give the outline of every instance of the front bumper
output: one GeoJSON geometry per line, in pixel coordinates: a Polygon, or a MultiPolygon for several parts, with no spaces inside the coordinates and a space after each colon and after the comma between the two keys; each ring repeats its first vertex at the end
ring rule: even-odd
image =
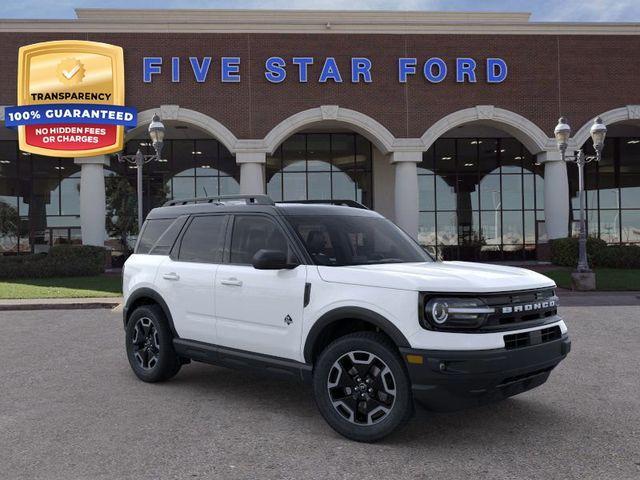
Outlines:
{"type": "Polygon", "coordinates": [[[437,411],[450,411],[495,402],[537,387],[546,381],[551,371],[570,352],[571,344],[568,335],[564,334],[560,338],[549,342],[511,350],[503,349],[472,351],[428,350],[405,348],[400,349],[411,379],[414,398],[429,409],[437,411]]]}

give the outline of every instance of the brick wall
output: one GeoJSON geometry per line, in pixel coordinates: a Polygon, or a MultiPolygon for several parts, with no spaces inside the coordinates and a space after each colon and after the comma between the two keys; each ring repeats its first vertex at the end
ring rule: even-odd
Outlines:
{"type": "Polygon", "coordinates": [[[567,115],[576,130],[596,114],[629,104],[640,104],[640,36],[409,35],[275,34],[124,34],[4,33],[0,36],[0,57],[3,61],[0,77],[0,104],[16,104],[17,53],[20,46],[45,40],[76,39],[102,41],[122,46],[125,52],[127,104],[142,110],[164,104],[175,104],[203,112],[224,124],[239,138],[261,138],[280,121],[297,112],[324,104],[335,104],[365,113],[383,124],[397,137],[418,137],[433,123],[448,113],[479,104],[490,104],[513,111],[531,120],[551,135],[559,114],[567,115]],[[468,56],[476,59],[481,67],[487,57],[502,57],[509,63],[509,77],[501,84],[485,84],[483,68],[479,69],[477,84],[457,84],[451,67],[456,56],[468,56]],[[397,80],[397,58],[404,56],[423,60],[435,56],[445,59],[450,67],[448,78],[440,84],[429,84],[419,73],[402,85],[397,80]],[[289,59],[293,56],[315,56],[308,84],[298,84],[297,70],[289,67],[285,83],[271,84],[264,78],[264,60],[273,54],[289,59]],[[349,82],[349,58],[362,55],[373,60],[373,84],[349,82]],[[220,56],[238,56],[242,58],[240,83],[220,83],[220,56]],[[341,84],[316,82],[325,56],[336,57],[345,81],[341,84]],[[142,82],[142,56],[164,56],[164,72],[149,85],[142,82]],[[206,83],[196,83],[188,63],[188,56],[213,56],[212,65],[206,83]],[[169,74],[171,56],[182,57],[182,82],[172,83],[169,74]]]}

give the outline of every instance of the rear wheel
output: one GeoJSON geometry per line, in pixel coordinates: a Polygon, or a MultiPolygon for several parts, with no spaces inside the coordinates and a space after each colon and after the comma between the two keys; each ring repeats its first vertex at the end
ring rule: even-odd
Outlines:
{"type": "Polygon", "coordinates": [[[321,413],[330,426],[345,437],[361,442],[372,442],[382,438],[404,425],[413,413],[413,403],[409,379],[401,359],[392,343],[383,335],[371,332],[360,332],[341,337],[329,345],[320,355],[315,366],[313,383],[315,400],[321,413]]]}
{"type": "Polygon", "coordinates": [[[154,382],[163,381],[175,376],[181,367],[181,363],[173,348],[173,337],[167,323],[166,318],[161,308],[156,305],[143,305],[133,311],[128,321],[125,335],[127,356],[131,367],[137,377],[146,382],[154,382]]]}

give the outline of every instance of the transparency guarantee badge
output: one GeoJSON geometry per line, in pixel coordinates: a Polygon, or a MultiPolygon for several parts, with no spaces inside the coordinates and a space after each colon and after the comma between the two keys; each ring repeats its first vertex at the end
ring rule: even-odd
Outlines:
{"type": "Polygon", "coordinates": [[[137,111],[133,108],[124,106],[125,91],[123,51],[121,47],[103,43],[84,41],[51,41],[19,48],[18,77],[18,106],[5,108],[5,123],[7,127],[18,127],[19,146],[22,151],[43,155],[63,157],[84,157],[122,151],[125,127],[134,128],[137,124],[137,111]]]}

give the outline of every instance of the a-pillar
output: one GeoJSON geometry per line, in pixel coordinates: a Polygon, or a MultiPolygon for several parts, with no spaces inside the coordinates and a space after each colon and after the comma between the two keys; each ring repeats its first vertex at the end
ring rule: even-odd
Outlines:
{"type": "Polygon", "coordinates": [[[544,188],[545,222],[548,239],[564,238],[568,236],[569,214],[569,188],[566,162],[562,161],[560,152],[551,151],[539,153],[537,156],[538,163],[544,164],[544,188]]]}
{"type": "Polygon", "coordinates": [[[266,154],[263,152],[236,152],[236,161],[240,166],[240,194],[265,194],[264,168],[266,161],[266,154]]]}
{"type": "Polygon", "coordinates": [[[92,157],[82,158],[75,158],[75,163],[81,166],[80,195],[80,215],[82,242],[85,245],[104,246],[105,236],[106,208],[105,185],[103,166],[109,166],[109,158],[105,155],[92,157]]]}
{"type": "Polygon", "coordinates": [[[422,152],[416,151],[401,151],[391,153],[391,162],[395,168],[395,182],[394,189],[395,211],[395,223],[414,238],[417,238],[419,221],[419,208],[418,187],[417,164],[422,161],[422,152]]]}

